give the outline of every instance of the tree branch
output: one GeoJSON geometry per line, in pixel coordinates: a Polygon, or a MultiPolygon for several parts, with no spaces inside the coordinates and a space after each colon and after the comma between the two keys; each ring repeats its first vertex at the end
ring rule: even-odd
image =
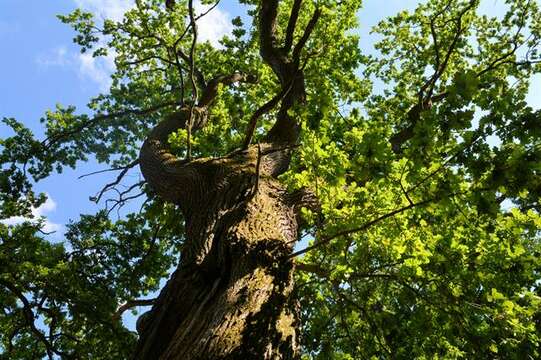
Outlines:
{"type": "Polygon", "coordinates": [[[115,171],[124,170],[127,168],[129,169],[135,167],[137,164],[138,166],[139,160],[137,159],[131,163],[127,165],[122,167],[118,167],[107,169],[97,171],[85,174],[82,175],[77,178],[80,179],[90,176],[103,173],[115,171]]]}
{"type": "Polygon", "coordinates": [[[276,27],[277,11],[279,0],[266,0],[261,2],[259,15],[260,47],[260,54],[262,58],[272,69],[278,77],[281,83],[286,84],[288,72],[287,60],[275,45],[276,39],[276,27]]]}
{"type": "Polygon", "coordinates": [[[245,143],[243,145],[249,144],[258,118],[281,101],[281,105],[277,115],[277,120],[266,136],[266,140],[270,142],[295,143],[300,131],[298,122],[287,113],[296,103],[303,102],[306,97],[303,70],[304,66],[300,67],[300,54],[315,27],[321,13],[320,9],[316,9],[301,38],[293,50],[293,54],[288,58],[285,51],[292,46],[292,39],[300,7],[300,1],[294,1],[286,32],[285,46],[281,48],[276,46],[276,23],[279,0],[269,0],[261,2],[259,15],[260,49],[261,58],[269,65],[280,81],[282,91],[256,112],[251,118],[245,143]]]}
{"type": "Polygon", "coordinates": [[[409,123],[408,127],[405,128],[393,135],[390,139],[391,146],[394,153],[398,154],[402,152],[402,145],[407,141],[413,137],[415,127],[420,118],[422,112],[427,109],[430,109],[433,104],[443,100],[450,94],[447,91],[434,96],[429,99],[425,100],[421,103],[418,103],[411,108],[407,113],[406,117],[409,123]]]}
{"type": "Polygon", "coordinates": [[[287,94],[291,89],[293,85],[293,81],[288,88],[282,88],[282,90],[271,99],[256,110],[252,115],[249,121],[245,140],[243,144],[243,149],[247,149],[251,143],[255,130],[257,126],[257,122],[259,118],[274,108],[287,94]]]}
{"type": "Polygon", "coordinates": [[[129,115],[147,115],[164,108],[178,105],[177,101],[172,101],[155,105],[146,109],[130,109],[108,114],[100,114],[79,124],[72,129],[50,136],[41,142],[41,145],[46,149],[48,149],[60,141],[73,135],[78,133],[83,130],[94,126],[101,121],[118,118],[129,115]]]}
{"type": "Polygon", "coordinates": [[[156,299],[137,299],[133,300],[130,300],[120,306],[119,307],[113,315],[112,318],[113,321],[118,321],[121,317],[124,312],[130,309],[135,307],[146,306],[152,306],[154,303],[156,299]]]}
{"type": "Polygon", "coordinates": [[[30,329],[30,330],[43,345],[45,346],[48,358],[52,360],[53,359],[53,355],[57,355],[65,357],[71,357],[70,355],[62,352],[55,348],[53,345],[40,330],[36,327],[35,322],[35,315],[32,310],[32,306],[30,302],[18,288],[13,284],[5,280],[0,279],[0,284],[9,290],[12,294],[16,296],[23,306],[22,311],[23,311],[24,319],[26,324],[30,329]]]}
{"type": "MultiPolygon", "coordinates": [[[[340,231],[332,235],[326,237],[320,240],[313,245],[306,248],[293,253],[286,257],[286,260],[288,260],[303,254],[316,248],[318,248],[329,243],[331,241],[339,237],[363,231],[385,219],[386,219],[415,207],[423,206],[428,204],[443,199],[440,197],[435,197],[430,199],[425,200],[405,206],[385,214],[367,222],[360,226],[352,229],[340,231]]],[[[455,196],[462,193],[454,193],[449,195],[449,197],[455,196]]],[[[478,191],[482,191],[482,189],[478,189],[478,191]]]]}
{"type": "Polygon", "coordinates": [[[314,29],[318,21],[322,11],[318,8],[316,8],[301,38],[294,48],[292,58],[297,67],[300,62],[300,54],[305,45],[314,29]]]}
{"type": "Polygon", "coordinates": [[[117,199],[106,199],[107,214],[108,215],[118,206],[117,214],[120,216],[118,213],[122,207],[126,204],[127,201],[135,199],[145,195],[145,191],[142,191],[134,195],[126,196],[128,194],[136,188],[138,187],[140,188],[144,185],[145,181],[139,181],[129,187],[125,190],[121,192],[114,188],[113,189],[119,194],[117,199]],[[113,206],[109,208],[108,207],[111,202],[113,203],[113,206]]]}
{"type": "Polygon", "coordinates": [[[106,192],[110,189],[119,184],[120,182],[130,169],[134,167],[138,164],[139,164],[139,159],[132,161],[128,166],[124,167],[117,177],[113,182],[106,184],[96,196],[90,199],[96,203],[98,203],[105,192],[106,192]]]}
{"type": "Polygon", "coordinates": [[[190,78],[192,86],[192,102],[190,106],[190,114],[187,123],[187,144],[186,159],[189,160],[191,159],[191,144],[192,128],[194,112],[194,108],[198,100],[198,88],[196,84],[195,75],[195,49],[197,41],[198,32],[194,12],[193,4],[193,0],[189,0],[188,4],[189,8],[190,25],[192,29],[193,36],[190,51],[189,60],[190,74],[190,78]]]}
{"type": "Polygon", "coordinates": [[[302,0],[295,0],[291,10],[291,14],[289,18],[287,27],[284,47],[284,51],[286,54],[290,51],[292,47],[294,34],[301,6],[302,0]]]}

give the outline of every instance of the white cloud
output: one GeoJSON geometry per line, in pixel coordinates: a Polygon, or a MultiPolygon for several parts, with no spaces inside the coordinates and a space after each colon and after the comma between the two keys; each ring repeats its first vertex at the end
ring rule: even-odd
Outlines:
{"type": "Polygon", "coordinates": [[[84,10],[92,12],[99,17],[106,19],[111,19],[117,21],[121,20],[125,12],[134,6],[134,0],[75,0],[76,5],[84,10]]]}
{"type": "MultiPolygon", "coordinates": [[[[209,41],[215,46],[219,46],[218,42],[225,34],[230,34],[233,28],[231,22],[231,18],[229,14],[217,6],[204,16],[198,20],[198,28],[201,41],[209,41]]],[[[134,0],[74,0],[77,6],[94,13],[98,17],[110,19],[117,21],[121,20],[125,12],[136,6],[134,0]]],[[[196,14],[201,14],[208,11],[213,5],[202,5],[200,1],[195,1],[195,10],[196,14]]]]}
{"type": "Polygon", "coordinates": [[[52,66],[65,66],[70,64],[72,60],[69,55],[66,46],[59,46],[47,52],[39,54],[36,59],[36,62],[40,65],[45,67],[52,66]]]}
{"type": "Polygon", "coordinates": [[[115,71],[114,60],[114,55],[110,54],[109,56],[94,58],[91,52],[83,53],[77,53],[74,51],[70,51],[63,45],[42,53],[37,56],[35,60],[38,65],[45,68],[52,67],[68,67],[76,70],[82,81],[91,81],[99,86],[100,91],[104,92],[109,89],[111,82],[110,75],[115,71]]]}
{"type": "Polygon", "coordinates": [[[99,57],[97,58],[93,57],[91,53],[83,53],[78,55],[77,59],[78,63],[78,69],[80,77],[84,80],[89,79],[98,85],[102,92],[106,92],[109,88],[111,84],[111,74],[115,71],[114,59],[114,55],[110,54],[105,57],[99,57]]]}
{"type": "MultiPolygon", "coordinates": [[[[0,222],[6,225],[15,225],[20,224],[27,221],[34,223],[39,219],[46,216],[47,213],[55,212],[57,206],[56,202],[47,194],[47,200],[42,205],[37,208],[33,208],[32,211],[33,218],[29,218],[20,216],[17,216],[2,220],[0,222]]],[[[41,229],[42,231],[47,233],[56,232],[61,232],[62,228],[62,225],[51,222],[46,218],[41,229]]]]}
{"type": "MultiPolygon", "coordinates": [[[[231,23],[231,16],[226,12],[217,7],[197,21],[200,41],[209,41],[213,46],[220,47],[219,41],[225,35],[231,34],[233,27],[231,23]]],[[[195,4],[195,13],[200,14],[206,12],[212,5],[202,5],[198,0],[195,4]]]]}
{"type": "MultiPolygon", "coordinates": [[[[83,80],[89,80],[97,84],[102,92],[107,91],[111,84],[111,80],[110,75],[115,71],[114,58],[114,54],[109,54],[108,56],[95,58],[89,53],[86,53],[77,55],[76,60],[79,74],[83,80]]],[[[213,9],[207,14],[198,20],[199,42],[209,41],[213,46],[220,47],[219,41],[225,34],[230,34],[233,28],[231,22],[231,18],[229,14],[218,7],[213,9]]],[[[124,13],[130,9],[135,5],[133,0],[74,0],[77,6],[94,13],[95,15],[104,19],[106,18],[118,21],[122,19],[124,13]]],[[[196,14],[201,14],[209,10],[210,5],[202,5],[200,1],[195,1],[195,10],[196,14]]],[[[48,61],[52,64],[54,61],[48,61]]]]}

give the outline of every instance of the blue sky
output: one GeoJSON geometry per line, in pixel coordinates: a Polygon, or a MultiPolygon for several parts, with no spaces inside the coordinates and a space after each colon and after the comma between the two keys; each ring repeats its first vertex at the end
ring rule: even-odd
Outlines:
{"type": "MultiPolygon", "coordinates": [[[[54,1],[32,0],[23,2],[19,0],[1,0],[0,5],[0,39],[2,54],[0,58],[0,117],[13,117],[23,122],[38,135],[43,134],[39,121],[47,109],[53,109],[57,103],[68,105],[75,105],[83,113],[88,99],[107,89],[108,75],[114,68],[110,59],[98,60],[79,53],[79,49],[72,43],[73,31],[57,19],[55,15],[69,13],[78,6],[96,12],[98,16],[119,17],[129,6],[130,0],[70,0],[54,1]]],[[[111,178],[106,175],[77,179],[79,175],[97,170],[96,164],[92,163],[81,164],[76,171],[68,169],[61,175],[56,175],[37,184],[37,189],[50,195],[50,201],[35,213],[39,215],[47,215],[53,228],[60,230],[59,225],[67,223],[71,219],[77,219],[80,213],[94,212],[98,207],[87,199],[94,194],[111,178]]],[[[228,31],[230,15],[237,10],[230,6],[216,10],[205,24],[201,25],[202,36],[215,39],[219,34],[228,31]]],[[[10,134],[5,127],[0,126],[0,137],[10,134]]]]}
{"type": "MultiPolygon", "coordinates": [[[[1,46],[0,69],[0,117],[13,117],[23,122],[39,136],[42,132],[39,120],[47,109],[53,109],[56,104],[74,105],[83,113],[88,99],[107,89],[108,75],[113,69],[111,59],[97,60],[79,53],[79,49],[72,43],[73,31],[56,18],[56,14],[65,14],[80,6],[102,17],[120,17],[130,4],[131,0],[62,0],[54,1],[32,0],[1,0],[0,5],[0,42],[1,46]]],[[[77,219],[80,213],[95,212],[99,207],[87,199],[94,194],[111,178],[106,175],[77,179],[79,175],[97,170],[96,164],[90,162],[79,165],[77,170],[66,169],[63,174],[53,176],[37,184],[37,189],[50,195],[49,203],[35,214],[48,216],[49,225],[58,230],[71,219],[77,219]]],[[[200,24],[200,35],[215,41],[218,35],[229,30],[229,19],[238,14],[240,9],[236,1],[222,1],[219,7],[208,16],[205,24],[200,24]]],[[[367,0],[365,10],[361,12],[362,34],[368,34],[368,28],[384,16],[395,12],[405,6],[411,8],[418,2],[413,0],[388,0],[383,8],[379,0],[367,0]]],[[[0,136],[8,135],[7,128],[0,126],[0,136]]],[[[370,45],[370,41],[367,37],[362,46],[370,45]]],[[[60,237],[61,231],[55,236],[60,237]]]]}
{"type": "MultiPolygon", "coordinates": [[[[132,0],[57,0],[53,1],[35,0],[0,0],[0,7],[0,101],[0,117],[13,117],[23,122],[37,134],[41,134],[39,120],[47,109],[55,108],[55,104],[74,105],[81,111],[85,112],[85,105],[89,98],[106,89],[108,84],[108,75],[113,69],[111,59],[97,60],[81,55],[72,42],[73,31],[56,18],[56,14],[67,14],[79,5],[104,17],[120,17],[130,4],[132,0]]],[[[89,201],[88,197],[95,194],[111,178],[106,175],[78,179],[78,176],[98,169],[94,162],[80,164],[77,170],[67,169],[62,175],[55,175],[37,184],[37,190],[46,192],[51,199],[41,208],[36,210],[35,215],[47,215],[49,230],[57,230],[56,239],[61,240],[62,226],[71,219],[76,220],[81,213],[93,213],[100,207],[89,201]]],[[[365,0],[365,7],[359,14],[360,22],[361,48],[370,51],[375,37],[368,34],[370,28],[383,18],[405,8],[413,9],[419,0],[365,0]]],[[[235,1],[222,0],[221,4],[200,27],[201,36],[215,41],[218,35],[229,31],[229,19],[239,14],[239,8],[235,1]]],[[[488,13],[501,12],[503,0],[485,0],[484,11],[488,13]]],[[[530,105],[539,108],[541,103],[531,90],[530,105]]],[[[537,76],[531,89],[541,89],[541,78],[537,76]]],[[[0,126],[0,138],[10,135],[5,127],[0,126]]]]}

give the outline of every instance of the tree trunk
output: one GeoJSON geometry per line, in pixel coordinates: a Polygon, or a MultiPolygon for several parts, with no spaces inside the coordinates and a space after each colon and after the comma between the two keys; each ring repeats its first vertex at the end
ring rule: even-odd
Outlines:
{"type": "Polygon", "coordinates": [[[261,1],[259,9],[259,35],[261,56],[277,76],[283,89],[277,98],[281,103],[275,122],[265,138],[265,144],[250,146],[258,118],[275,99],[262,106],[250,120],[243,149],[222,158],[210,159],[180,160],[170,153],[167,135],[180,128],[188,128],[193,132],[203,127],[208,119],[208,107],[217,93],[214,89],[219,81],[226,84],[242,80],[240,74],[222,77],[202,87],[204,94],[196,106],[170,115],[152,131],[140,151],[140,166],[146,181],[163,199],[179,205],[186,220],[186,237],[179,266],[161,293],[151,311],[139,321],[140,338],[135,355],[135,359],[263,359],[294,359],[299,357],[297,333],[298,307],[293,296],[293,262],[285,261],[298,237],[296,210],[304,201],[302,193],[288,195],[275,178],[289,168],[291,152],[299,137],[300,123],[288,113],[297,104],[303,104],[306,96],[303,70],[301,66],[301,52],[322,11],[316,9],[297,44],[293,47],[292,41],[296,23],[296,15],[289,20],[287,37],[291,40],[279,47],[276,32],[279,0],[261,1]]]}
{"type": "Polygon", "coordinates": [[[293,286],[293,263],[280,261],[291,252],[298,235],[295,206],[274,177],[288,159],[286,152],[271,143],[252,147],[220,159],[182,161],[173,157],[165,144],[166,135],[183,124],[182,117],[171,117],[156,127],[143,146],[140,157],[143,175],[160,196],[179,205],[186,219],[186,237],[180,265],[170,279],[150,312],[142,316],[138,324],[140,338],[135,355],[136,359],[291,359],[298,358],[298,342],[296,330],[298,319],[298,306],[292,296],[293,286]]]}

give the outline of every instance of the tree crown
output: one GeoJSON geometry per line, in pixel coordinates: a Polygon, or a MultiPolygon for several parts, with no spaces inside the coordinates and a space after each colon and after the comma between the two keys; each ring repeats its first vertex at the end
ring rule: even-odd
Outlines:
{"type": "Polygon", "coordinates": [[[52,356],[106,358],[127,358],[137,336],[119,321],[122,311],[146,303],[136,300],[157,290],[183,249],[184,231],[179,210],[159,197],[144,181],[129,183],[126,173],[135,171],[142,142],[161,120],[184,114],[186,125],[168,136],[168,142],[179,159],[219,158],[253,145],[277,140],[290,149],[291,163],[278,176],[291,192],[307,187],[318,197],[319,208],[302,208],[302,247],[286,260],[297,262],[297,294],[302,304],[303,357],[316,359],[397,358],[483,358],[488,354],[502,358],[539,357],[540,307],[541,110],[531,108],[525,101],[532,77],[541,72],[538,50],[541,37],[541,13],[538,2],[522,0],[506,1],[506,13],[498,17],[480,12],[480,1],[430,0],[381,22],[372,30],[380,36],[373,54],[362,53],[355,30],[361,0],[327,1],[243,1],[248,15],[233,18],[233,32],[216,44],[198,41],[197,20],[218,3],[203,0],[208,7],[192,8],[192,1],[138,0],[120,21],[100,20],[80,9],[58,18],[73,27],[82,52],[115,58],[110,90],[89,100],[87,114],[67,105],[45,112],[46,139],[37,139],[24,124],[13,119],[3,120],[16,134],[0,140],[0,219],[31,215],[31,210],[44,202],[46,196],[33,193],[34,183],[92,157],[118,171],[118,178],[90,199],[104,204],[104,211],[87,215],[68,225],[64,244],[52,244],[40,231],[40,223],[26,222],[15,226],[0,224],[0,296],[3,312],[0,316],[0,349],[13,358],[52,356]],[[144,199],[139,211],[115,220],[109,214],[135,198],[144,199]]]}

